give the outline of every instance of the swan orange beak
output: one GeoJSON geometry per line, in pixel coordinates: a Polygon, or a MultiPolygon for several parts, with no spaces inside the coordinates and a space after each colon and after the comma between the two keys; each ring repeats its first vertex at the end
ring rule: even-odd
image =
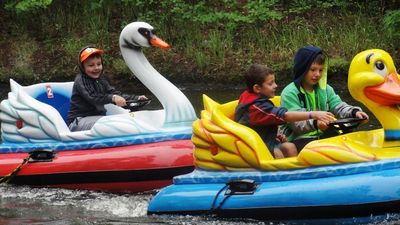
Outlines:
{"type": "Polygon", "coordinates": [[[400,81],[397,73],[393,73],[386,76],[385,79],[384,83],[380,84],[380,85],[368,87],[364,89],[364,93],[366,97],[381,105],[389,106],[393,105],[400,104],[400,81]]]}
{"type": "Polygon", "coordinates": [[[151,45],[156,47],[163,48],[163,49],[168,48],[170,47],[168,43],[165,42],[156,36],[153,36],[150,40],[151,45]]]}

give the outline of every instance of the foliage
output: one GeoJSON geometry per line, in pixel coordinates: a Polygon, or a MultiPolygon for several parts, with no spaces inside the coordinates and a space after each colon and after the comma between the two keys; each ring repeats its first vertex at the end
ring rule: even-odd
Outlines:
{"type": "Polygon", "coordinates": [[[122,59],[117,59],[113,61],[113,65],[112,65],[115,70],[120,72],[120,74],[126,76],[126,77],[130,77],[132,73],[129,69],[124,60],[122,59]]]}
{"type": "Polygon", "coordinates": [[[289,11],[292,13],[304,13],[308,11],[330,10],[337,10],[335,9],[342,10],[342,11],[348,7],[355,4],[354,2],[346,0],[292,0],[294,1],[289,1],[289,11]]]}
{"type": "Polygon", "coordinates": [[[19,79],[32,81],[35,80],[34,73],[32,65],[35,65],[34,60],[33,53],[37,50],[38,46],[36,42],[29,39],[29,36],[24,35],[19,38],[18,42],[13,43],[19,46],[13,46],[13,49],[15,49],[12,59],[13,64],[13,68],[10,72],[9,77],[5,77],[2,79],[7,79],[11,77],[19,79]]]}
{"type": "Polygon", "coordinates": [[[76,54],[84,46],[92,44],[104,49],[107,65],[107,73],[123,75],[131,74],[121,57],[118,45],[119,32],[127,24],[136,20],[149,22],[155,28],[157,34],[173,47],[168,53],[146,52],[151,62],[161,64],[160,70],[174,77],[184,76],[196,79],[200,77],[215,81],[222,80],[238,80],[243,70],[253,62],[264,63],[290,77],[293,53],[306,44],[318,45],[324,49],[333,60],[330,71],[346,71],[349,63],[354,54],[367,48],[381,48],[390,52],[397,61],[400,51],[396,44],[399,39],[400,18],[399,5],[395,0],[376,0],[366,1],[344,0],[250,0],[246,1],[224,0],[213,1],[207,0],[173,0],[167,1],[145,0],[86,0],[5,0],[0,2],[1,22],[4,26],[0,36],[0,47],[6,52],[12,52],[13,58],[6,54],[0,55],[0,79],[9,76],[21,76],[25,74],[35,80],[66,79],[73,79],[76,72],[76,54]],[[20,62],[15,61],[17,54],[20,62]]]}
{"type": "Polygon", "coordinates": [[[34,11],[40,9],[47,8],[52,2],[52,0],[5,0],[5,9],[19,13],[29,12],[34,11]]]}
{"type": "Polygon", "coordinates": [[[347,60],[341,57],[337,58],[329,58],[329,73],[335,73],[340,72],[340,70],[344,68],[348,68],[350,66],[350,62],[347,60]]]}
{"type": "Polygon", "coordinates": [[[391,10],[393,11],[389,11],[386,13],[383,21],[385,29],[387,32],[393,39],[400,40],[400,10],[391,10]]]}

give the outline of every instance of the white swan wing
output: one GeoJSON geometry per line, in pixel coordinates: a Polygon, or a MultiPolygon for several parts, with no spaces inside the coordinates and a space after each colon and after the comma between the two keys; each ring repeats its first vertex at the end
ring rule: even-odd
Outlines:
{"type": "Polygon", "coordinates": [[[59,134],[68,130],[61,117],[54,108],[46,104],[40,102],[30,96],[23,90],[21,86],[14,81],[10,80],[11,91],[8,95],[8,99],[2,101],[0,108],[1,112],[2,127],[7,127],[8,129],[2,129],[2,139],[8,141],[23,140],[29,142],[38,142],[52,140],[61,140],[59,134]],[[15,138],[16,136],[20,136],[20,138],[15,138]],[[13,130],[9,128],[14,127],[13,130]]]}
{"type": "Polygon", "coordinates": [[[122,136],[132,135],[137,134],[141,134],[159,132],[161,128],[152,126],[148,123],[143,122],[135,119],[128,115],[107,116],[107,118],[103,117],[97,121],[91,130],[97,136],[111,137],[122,136]]]}

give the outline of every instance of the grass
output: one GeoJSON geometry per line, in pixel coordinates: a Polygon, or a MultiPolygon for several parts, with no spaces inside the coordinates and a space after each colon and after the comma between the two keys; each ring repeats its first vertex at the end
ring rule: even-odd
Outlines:
{"type": "Polygon", "coordinates": [[[34,57],[34,52],[38,49],[38,45],[36,41],[32,40],[26,35],[22,35],[17,39],[13,42],[11,48],[15,50],[9,54],[11,55],[10,59],[12,65],[13,65],[9,71],[5,70],[2,71],[2,77],[0,78],[2,81],[6,81],[10,78],[14,78],[23,80],[27,80],[31,81],[35,80],[35,75],[33,65],[35,64],[34,57]]]}
{"type": "MultiPolygon", "coordinates": [[[[293,56],[297,49],[307,44],[313,44],[321,47],[327,52],[331,59],[331,66],[330,71],[346,71],[350,61],[356,53],[369,48],[382,48],[392,54],[395,60],[399,60],[398,52],[391,51],[395,45],[395,41],[384,37],[380,18],[368,16],[364,13],[347,11],[338,15],[332,14],[323,14],[311,19],[303,17],[294,17],[294,19],[271,22],[258,27],[254,25],[244,25],[236,30],[227,30],[220,26],[209,26],[186,21],[174,21],[175,27],[155,27],[162,38],[172,46],[171,51],[163,53],[146,53],[149,61],[156,64],[162,74],[169,74],[173,77],[191,77],[195,83],[201,76],[201,80],[207,79],[211,82],[232,81],[240,81],[239,77],[250,64],[255,62],[269,65],[279,73],[290,77],[293,56]]],[[[73,79],[76,73],[76,55],[81,48],[89,44],[94,44],[106,50],[106,60],[110,66],[108,72],[120,77],[130,73],[119,52],[118,37],[123,24],[129,22],[129,10],[125,8],[118,12],[124,16],[116,20],[115,16],[118,11],[102,7],[84,10],[83,16],[79,7],[69,4],[70,10],[69,15],[59,4],[44,14],[30,23],[39,25],[37,30],[30,32],[28,24],[21,26],[21,30],[14,30],[8,33],[3,31],[5,46],[9,48],[3,51],[12,51],[15,55],[10,58],[0,57],[0,78],[2,82],[9,77],[16,77],[21,79],[48,80],[73,79]],[[57,26],[45,26],[51,23],[57,26]],[[60,12],[55,16],[54,11],[60,12]]],[[[19,23],[12,21],[10,18],[10,23],[19,23]]]]}

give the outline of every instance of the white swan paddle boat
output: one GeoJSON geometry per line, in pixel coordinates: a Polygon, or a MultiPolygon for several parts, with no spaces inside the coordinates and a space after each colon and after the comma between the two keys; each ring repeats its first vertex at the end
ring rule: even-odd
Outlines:
{"type": "Polygon", "coordinates": [[[191,125],[196,118],[194,108],[183,93],[154,69],[142,52],[142,48],[153,46],[165,48],[170,46],[154,35],[152,26],[144,22],[134,22],[125,26],[120,35],[120,47],[124,60],[135,75],[155,96],[164,108],[160,110],[144,110],[132,112],[112,104],[106,105],[107,115],[96,122],[91,130],[71,132],[65,123],[72,91],[73,82],[58,82],[41,83],[28,86],[22,86],[10,79],[10,91],[7,99],[3,100],[0,106],[1,134],[2,142],[0,146],[0,182],[15,184],[121,192],[141,192],[159,188],[170,184],[173,176],[190,172],[193,168],[192,144],[190,140],[192,134],[191,125]]]}
{"type": "MultiPolygon", "coordinates": [[[[312,222],[316,224],[358,223],[376,221],[390,218],[391,213],[399,215],[400,207],[400,113],[398,106],[400,102],[400,80],[391,57],[387,52],[377,49],[370,49],[357,54],[352,61],[349,71],[348,86],[351,95],[366,106],[376,117],[382,125],[381,129],[353,132],[311,142],[295,157],[280,159],[274,159],[257,133],[250,129],[231,120],[238,101],[220,104],[204,95],[204,109],[201,114],[201,119],[196,120],[193,125],[193,142],[195,146],[194,154],[196,168],[194,172],[175,177],[173,184],[161,190],[151,201],[148,208],[148,214],[189,214],[214,215],[224,217],[252,218],[271,221],[312,222]]],[[[278,97],[274,103],[279,104],[278,97]]]]}

